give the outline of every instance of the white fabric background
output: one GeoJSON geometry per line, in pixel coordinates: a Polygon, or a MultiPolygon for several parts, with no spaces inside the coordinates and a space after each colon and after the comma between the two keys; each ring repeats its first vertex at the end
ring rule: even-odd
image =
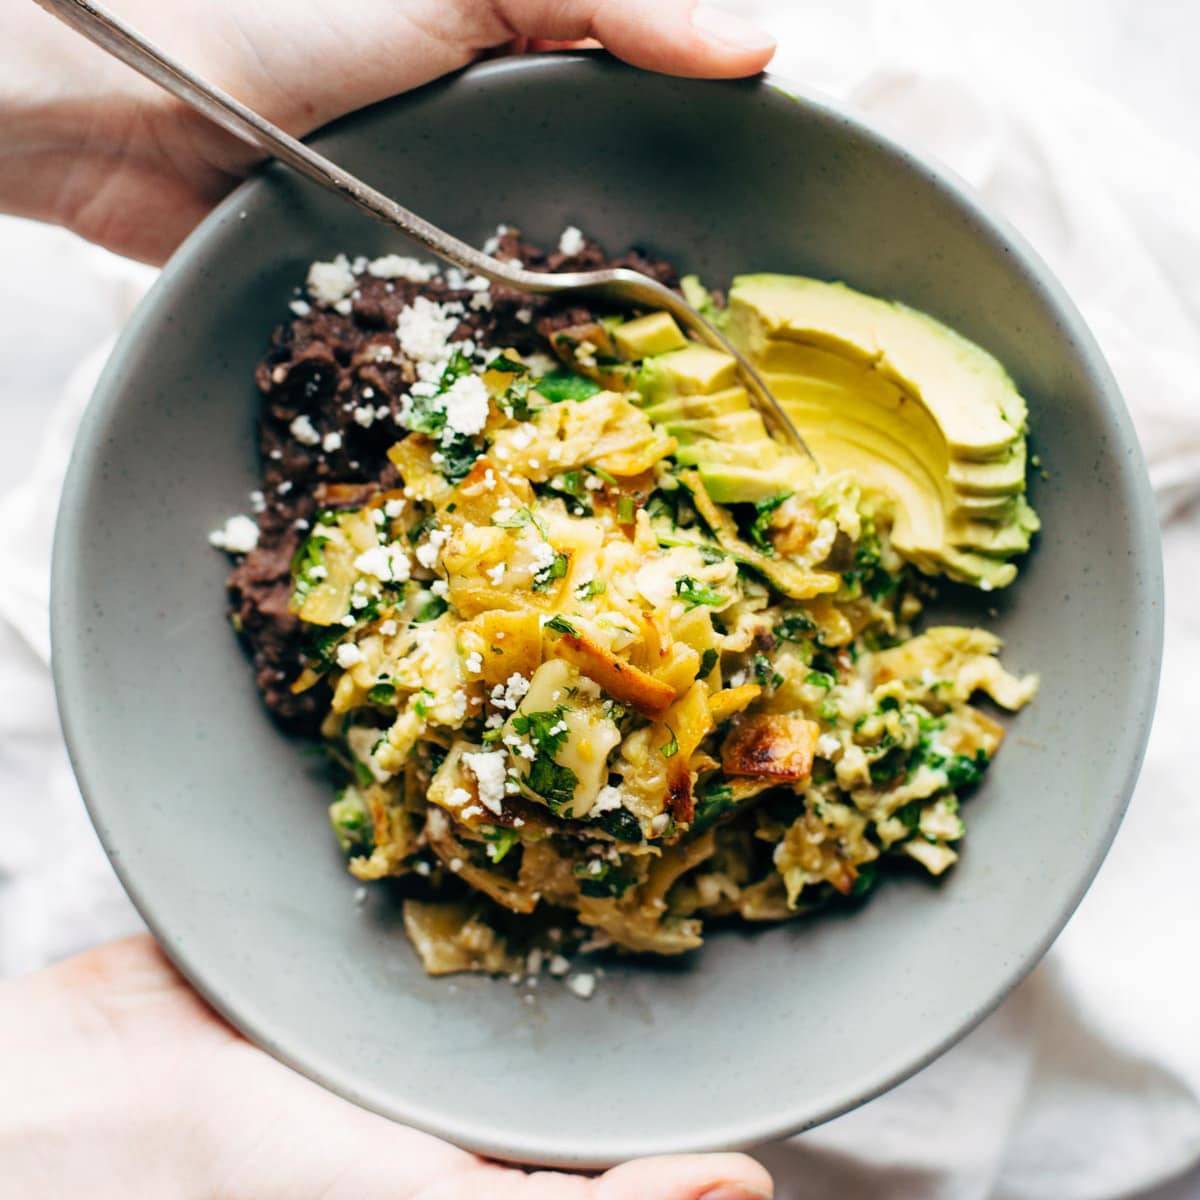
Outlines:
{"type": "MultiPolygon", "coordinates": [[[[729,0],[732,7],[755,13],[781,37],[780,72],[830,93],[956,169],[1035,243],[1078,301],[1118,373],[1148,456],[1164,516],[1168,587],[1167,655],[1158,715],[1147,761],[1129,816],[1093,889],[1043,965],[984,1026],[919,1076],[857,1112],[764,1153],[787,1200],[872,1197],[952,1200],[1097,1200],[1136,1195],[1162,1200],[1200,1200],[1200,970],[1194,952],[1200,900],[1200,814],[1193,803],[1191,748],[1200,707],[1192,681],[1200,665],[1200,614],[1187,589],[1200,574],[1200,89],[1193,51],[1200,33],[1198,0],[1011,0],[1004,5],[957,0],[729,0]]],[[[111,341],[153,273],[84,246],[62,232],[0,219],[0,258],[7,266],[0,302],[0,523],[6,548],[0,598],[0,975],[24,971],[140,925],[96,845],[65,760],[46,665],[47,565],[57,491],[75,423],[111,341]]]]}

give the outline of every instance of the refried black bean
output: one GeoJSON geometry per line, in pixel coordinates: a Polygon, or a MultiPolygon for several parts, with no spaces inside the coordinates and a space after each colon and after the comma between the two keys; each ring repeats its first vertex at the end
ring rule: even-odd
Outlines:
{"type": "MultiPolygon", "coordinates": [[[[339,488],[338,503],[399,484],[386,453],[406,432],[395,420],[416,375],[414,364],[404,357],[394,333],[398,316],[419,294],[437,302],[462,301],[466,310],[454,337],[528,353],[549,350],[547,339],[555,329],[595,319],[597,311],[492,285],[490,308],[471,308],[472,290],[451,288],[442,274],[424,283],[379,278],[360,272],[348,315],[317,306],[276,329],[254,376],[261,395],[259,441],[265,506],[258,517],[259,544],[234,567],[228,579],[229,612],[253,661],[257,685],[270,712],[290,732],[315,734],[330,701],[325,682],[295,696],[290,687],[304,666],[305,628],[289,610],[292,559],[305,537],[328,485],[364,485],[361,493],[339,488]],[[294,420],[305,416],[319,440],[309,445],[290,432],[294,420]]],[[[672,265],[634,251],[609,259],[598,245],[588,240],[577,254],[548,253],[521,239],[519,231],[510,228],[500,235],[496,257],[519,260],[531,270],[557,271],[629,266],[675,288],[679,279],[672,265]]]]}

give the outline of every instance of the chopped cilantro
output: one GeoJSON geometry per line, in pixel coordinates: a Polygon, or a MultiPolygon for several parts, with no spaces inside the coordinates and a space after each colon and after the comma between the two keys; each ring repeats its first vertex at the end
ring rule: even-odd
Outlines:
{"type": "Polygon", "coordinates": [[[640,822],[627,808],[620,807],[605,811],[598,819],[597,824],[617,840],[632,843],[642,842],[643,838],[640,822]]]}
{"type": "Polygon", "coordinates": [[[802,612],[792,612],[783,618],[776,627],[774,632],[780,639],[793,642],[799,642],[804,640],[816,630],[816,625],[808,615],[802,612]]]}
{"type": "Polygon", "coordinates": [[[425,623],[435,620],[448,610],[448,602],[440,596],[434,596],[420,608],[414,619],[415,623],[425,623]]]}
{"type": "Polygon", "coordinates": [[[557,368],[538,378],[534,389],[553,403],[585,400],[601,391],[601,386],[593,380],[584,376],[564,368],[557,368]]]}
{"type": "Polygon", "coordinates": [[[368,699],[372,704],[385,705],[394,703],[396,698],[396,687],[389,682],[381,682],[374,685],[368,692],[368,699]]]}
{"type": "Polygon", "coordinates": [[[805,680],[806,684],[817,687],[825,691],[829,691],[836,683],[835,677],[831,674],[825,672],[813,670],[809,672],[805,680]]]}
{"type": "Polygon", "coordinates": [[[857,865],[856,874],[851,890],[851,895],[856,897],[865,895],[872,890],[879,880],[878,863],[873,861],[857,865]]]}
{"type": "Polygon", "coordinates": [[[776,510],[791,496],[792,492],[785,492],[775,496],[755,502],[755,516],[748,530],[750,539],[754,545],[768,553],[773,553],[773,546],[768,535],[771,519],[776,510]]]}
{"type": "Polygon", "coordinates": [[[353,763],[353,770],[358,787],[369,787],[374,782],[374,778],[368,766],[360,760],[355,759],[353,763]]]}
{"type": "Polygon", "coordinates": [[[563,497],[567,502],[568,510],[577,516],[590,516],[593,511],[590,493],[586,487],[582,470],[571,470],[553,476],[545,486],[547,491],[563,497]]]}
{"type": "Polygon", "coordinates": [[[620,898],[636,881],[632,870],[615,865],[605,860],[593,859],[574,864],[573,874],[578,879],[580,891],[583,895],[600,898],[620,898]]]}
{"type": "Polygon", "coordinates": [[[617,518],[619,523],[624,524],[632,524],[635,518],[635,511],[633,499],[629,496],[622,496],[618,498],[617,507],[617,518]]]}
{"type": "Polygon", "coordinates": [[[522,375],[529,371],[529,367],[525,364],[509,357],[502,352],[487,363],[487,369],[514,375],[522,375]]]}
{"type": "Polygon", "coordinates": [[[554,581],[561,579],[566,575],[569,561],[568,556],[562,552],[555,552],[554,558],[549,565],[540,569],[534,574],[531,586],[534,591],[540,591],[547,590],[554,581]]]}
{"type": "Polygon", "coordinates": [[[660,747],[661,754],[666,758],[672,758],[678,753],[679,749],[678,739],[674,731],[668,727],[668,731],[670,735],[669,740],[660,747]]]}
{"type": "Polygon", "coordinates": [[[697,679],[702,679],[708,676],[716,666],[719,659],[719,653],[715,648],[709,647],[702,654],[699,667],[696,676],[697,679]]]}
{"type": "Polygon", "coordinates": [[[542,536],[546,538],[546,531],[544,525],[529,507],[521,507],[510,516],[498,520],[494,515],[491,522],[501,528],[510,529],[517,529],[532,524],[542,536]]]}
{"type": "Polygon", "coordinates": [[[449,482],[456,483],[467,475],[483,451],[482,444],[475,438],[463,435],[444,433],[439,444],[439,451],[442,457],[440,472],[449,482]]]}
{"type": "Polygon", "coordinates": [[[501,862],[508,853],[520,840],[518,833],[513,829],[502,827],[493,827],[489,830],[485,829],[484,834],[487,843],[485,848],[488,859],[494,864],[501,862]]]}
{"type": "Polygon", "coordinates": [[[577,635],[577,631],[575,627],[560,614],[557,614],[546,621],[544,627],[560,633],[572,635],[577,635]]]}
{"type": "Polygon", "coordinates": [[[519,713],[513,717],[511,724],[516,733],[528,736],[536,752],[525,780],[526,786],[545,800],[552,810],[556,811],[572,802],[577,779],[573,771],[556,763],[553,758],[567,737],[567,731],[562,718],[566,708],[561,705],[552,710],[529,713],[519,713]]]}
{"type": "Polygon", "coordinates": [[[778,688],[784,681],[784,677],[773,669],[773,665],[767,656],[761,653],[755,655],[752,662],[752,669],[757,683],[764,688],[778,688]]]}
{"type": "Polygon", "coordinates": [[[731,789],[721,776],[715,775],[707,778],[698,788],[695,798],[695,811],[691,827],[692,833],[700,833],[712,826],[720,817],[731,811],[736,807],[731,789]]]}
{"type": "Polygon", "coordinates": [[[972,757],[957,755],[945,766],[950,787],[956,790],[967,790],[978,785],[989,763],[988,755],[981,749],[972,757]]]}
{"type": "Polygon", "coordinates": [[[607,585],[604,579],[595,578],[579,585],[576,589],[576,595],[581,599],[589,599],[595,596],[605,593],[607,589],[607,585]]]}
{"type": "Polygon", "coordinates": [[[675,581],[675,592],[688,610],[702,605],[713,606],[721,606],[727,601],[727,597],[710,586],[689,576],[682,576],[675,581]]]}
{"type": "Polygon", "coordinates": [[[337,799],[329,808],[330,822],[339,846],[343,853],[367,853],[371,850],[372,832],[368,811],[363,797],[355,788],[346,787],[339,794],[337,799]]]}

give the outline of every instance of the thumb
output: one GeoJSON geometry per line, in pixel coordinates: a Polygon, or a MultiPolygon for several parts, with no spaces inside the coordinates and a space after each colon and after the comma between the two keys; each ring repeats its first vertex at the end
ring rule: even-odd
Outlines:
{"type": "Polygon", "coordinates": [[[701,77],[734,77],[752,74],[762,69],[774,54],[775,42],[772,36],[729,10],[693,0],[568,0],[496,0],[495,10],[514,36],[555,41],[570,41],[593,38],[618,57],[638,67],[672,74],[701,77]]]}
{"type": "Polygon", "coordinates": [[[725,1154],[666,1156],[632,1161],[612,1169],[595,1182],[594,1200],[689,1200],[769,1200],[773,1193],[772,1178],[759,1163],[744,1154],[725,1154]]]}

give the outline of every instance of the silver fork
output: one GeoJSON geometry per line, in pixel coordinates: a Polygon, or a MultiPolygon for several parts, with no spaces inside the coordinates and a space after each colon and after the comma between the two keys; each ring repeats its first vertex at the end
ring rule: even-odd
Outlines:
{"type": "Polygon", "coordinates": [[[282,162],[425,247],[436,256],[464,270],[527,293],[557,296],[590,296],[620,306],[666,310],[699,340],[734,357],[750,398],[772,433],[812,459],[812,453],[749,361],[727,339],[680,296],[652,278],[629,269],[555,273],[535,272],[491,257],[442,230],[349,173],[173,59],[137,31],[92,0],[37,0],[38,4],[103,49],[160,86],[239,139],[282,162]]]}

